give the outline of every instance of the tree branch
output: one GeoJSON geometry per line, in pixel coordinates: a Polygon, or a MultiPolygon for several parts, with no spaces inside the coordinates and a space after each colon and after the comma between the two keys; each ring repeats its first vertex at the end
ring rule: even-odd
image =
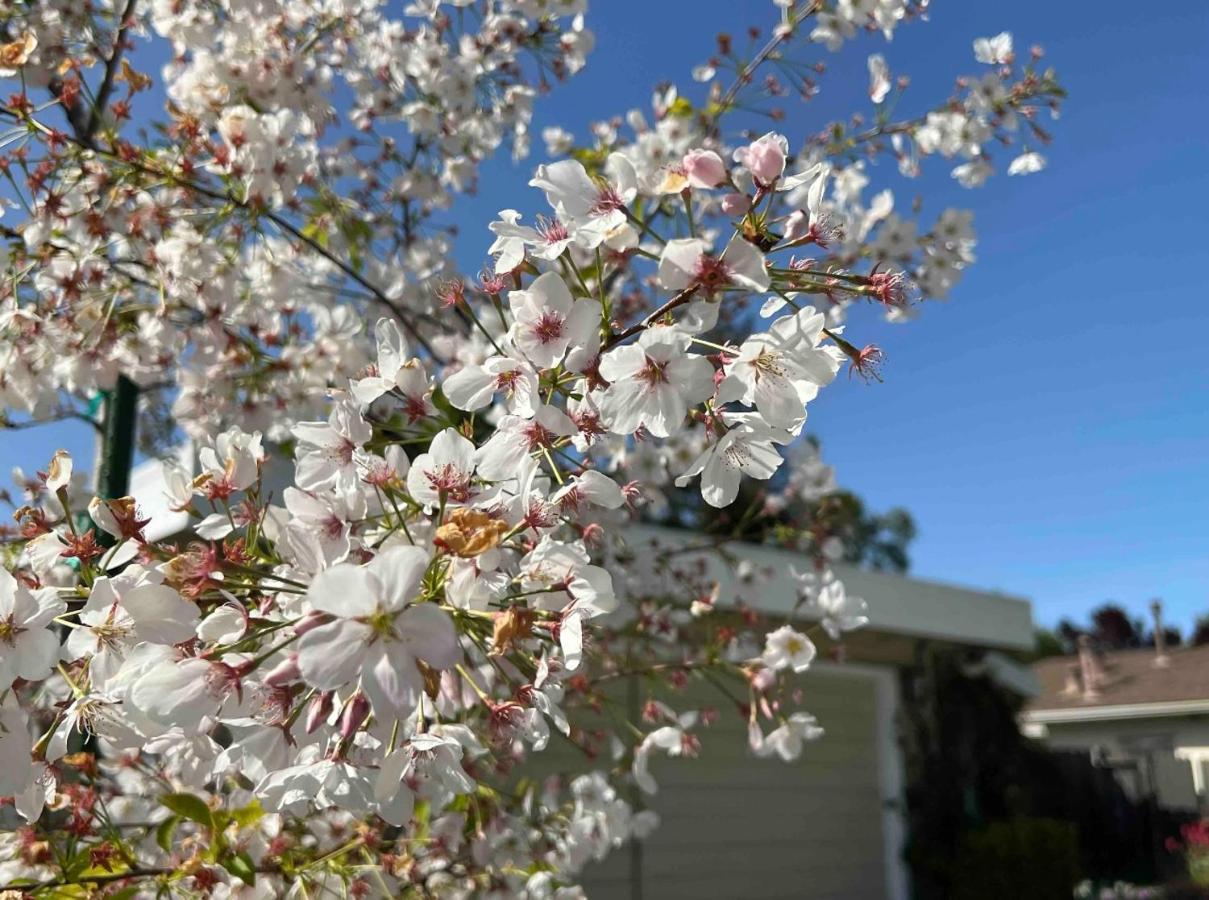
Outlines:
{"type": "Polygon", "coordinates": [[[694,284],[683,290],[646,317],[618,334],[611,335],[602,346],[602,351],[607,350],[644,330],[656,320],[689,301],[697,291],[698,286],[694,284]]]}
{"type": "Polygon", "coordinates": [[[104,76],[100,85],[82,137],[86,142],[91,143],[100,124],[115,82],[115,78],[124,52],[127,33],[135,15],[137,0],[127,0],[119,22],[119,28],[116,35],[113,52],[106,65],[104,76]]]}

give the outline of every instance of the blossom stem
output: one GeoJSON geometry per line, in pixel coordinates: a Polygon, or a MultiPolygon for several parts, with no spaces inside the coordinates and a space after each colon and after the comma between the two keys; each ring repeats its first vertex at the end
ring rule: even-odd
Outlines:
{"type": "Polygon", "coordinates": [[[645,221],[637,217],[628,208],[623,210],[628,220],[639,228],[644,233],[661,244],[666,245],[668,241],[654,231],[645,221]]]}
{"type": "Polygon", "coordinates": [[[472,688],[483,703],[488,703],[489,697],[477,683],[460,662],[455,667],[458,672],[467,682],[472,688]]]}

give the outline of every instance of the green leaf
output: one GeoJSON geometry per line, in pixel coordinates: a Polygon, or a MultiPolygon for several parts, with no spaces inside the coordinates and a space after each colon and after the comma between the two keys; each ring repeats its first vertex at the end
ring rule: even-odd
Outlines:
{"type": "Polygon", "coordinates": [[[233,811],[231,815],[232,820],[241,828],[248,827],[259,821],[264,816],[264,812],[258,801],[254,800],[251,804],[233,811]]]}
{"type": "Polygon", "coordinates": [[[674,117],[681,118],[690,117],[693,113],[693,107],[691,102],[685,97],[679,97],[667,108],[667,114],[674,117]]]}
{"type": "Polygon", "coordinates": [[[256,874],[254,863],[246,852],[240,852],[227,858],[222,864],[229,872],[251,887],[255,884],[256,874]]]}
{"type": "Polygon", "coordinates": [[[91,859],[88,849],[90,848],[86,847],[77,853],[63,865],[64,878],[70,881],[75,880],[78,875],[88,869],[91,864],[91,859]]]}
{"type": "Polygon", "coordinates": [[[577,148],[572,149],[568,155],[581,163],[590,174],[600,172],[603,168],[607,155],[603,150],[591,148],[577,148]]]}
{"type": "Polygon", "coordinates": [[[172,839],[174,831],[182,820],[182,816],[175,815],[170,817],[160,824],[156,830],[156,842],[158,846],[166,852],[171,852],[172,839]]]}
{"type": "Polygon", "coordinates": [[[161,804],[180,816],[198,823],[213,830],[214,824],[213,813],[203,800],[195,795],[184,793],[170,793],[160,798],[161,804]]]}

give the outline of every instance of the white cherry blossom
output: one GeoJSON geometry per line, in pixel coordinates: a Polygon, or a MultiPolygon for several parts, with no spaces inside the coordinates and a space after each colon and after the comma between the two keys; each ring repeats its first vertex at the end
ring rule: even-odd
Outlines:
{"type": "Polygon", "coordinates": [[[804,407],[817,395],[819,389],[832,382],[844,358],[842,351],[832,345],[823,345],[826,319],[812,307],[805,307],[796,313],[780,318],[765,332],[753,335],[744,341],[737,356],[728,362],[725,368],[728,382],[720,391],[727,397],[731,388],[738,400],[757,409],[768,422],[791,430],[797,428],[805,417],[804,407]]]}
{"type": "Polygon", "coordinates": [[[668,290],[679,291],[694,287],[709,295],[730,286],[758,292],[767,290],[770,283],[763,253],[746,241],[736,237],[718,257],[711,255],[709,242],[703,239],[686,238],[669,241],[661,255],[658,275],[662,286],[668,290]]]}
{"type": "Polygon", "coordinates": [[[414,710],[423,691],[423,679],[417,660],[439,670],[451,668],[461,657],[457,634],[449,614],[432,603],[418,602],[421,582],[429,562],[428,554],[418,547],[398,547],[381,553],[365,566],[339,564],[317,575],[306,594],[312,608],[335,618],[304,633],[299,645],[298,662],[303,680],[321,690],[343,689],[357,679],[380,717],[406,717],[414,710]]]}
{"type": "Polygon", "coordinates": [[[53,669],[58,654],[59,640],[49,629],[55,617],[67,612],[67,604],[58,597],[54,589],[30,590],[6,570],[0,569],[0,686],[6,691],[16,679],[41,680],[53,669]]]}
{"type": "Polygon", "coordinates": [[[511,311],[515,321],[511,334],[516,347],[538,368],[548,368],[557,364],[571,348],[586,348],[593,345],[600,318],[600,306],[595,300],[575,300],[561,277],[553,272],[548,272],[535,279],[527,290],[510,292],[508,298],[511,311]]]}
{"type": "Polygon", "coordinates": [[[600,400],[600,410],[610,430],[620,434],[630,434],[642,427],[657,437],[667,437],[682,424],[689,408],[709,396],[713,389],[713,368],[705,358],[688,352],[690,337],[666,326],[645,331],[636,343],[613,348],[603,355],[599,365],[600,375],[611,383],[600,400]]]}
{"type": "Polygon", "coordinates": [[[428,451],[415,458],[407,473],[407,488],[412,497],[419,502],[433,506],[459,506],[474,503],[484,493],[475,482],[476,452],[474,444],[453,429],[446,429],[433,438],[428,451]]]}
{"type": "Polygon", "coordinates": [[[775,670],[790,668],[797,674],[807,670],[817,654],[817,650],[813,642],[790,625],[784,625],[768,634],[761,660],[769,668],[775,670]]]}
{"type": "Polygon", "coordinates": [[[730,505],[738,494],[742,474],[758,480],[769,480],[784,461],[776,446],[789,444],[793,437],[789,432],[771,427],[757,416],[728,416],[725,421],[734,422],[716,441],[709,445],[675,481],[676,485],[682,487],[688,484],[694,476],[700,475],[702,497],[710,506],[721,508],[730,505]]]}

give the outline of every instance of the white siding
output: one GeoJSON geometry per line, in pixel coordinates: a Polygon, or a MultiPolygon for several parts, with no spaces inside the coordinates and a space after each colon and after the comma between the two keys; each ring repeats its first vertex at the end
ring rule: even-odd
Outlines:
{"type": "MultiPolygon", "coordinates": [[[[703,752],[697,759],[660,760],[651,765],[661,790],[646,802],[661,815],[661,827],[638,848],[624,847],[603,864],[585,872],[585,885],[592,900],[667,900],[715,898],[793,898],[797,900],[858,900],[887,897],[882,789],[879,771],[876,684],[872,679],[831,671],[814,673],[805,680],[805,707],[816,714],[828,732],[822,740],[810,745],[797,763],[754,759],[747,750],[745,728],[735,715],[724,713],[717,724],[702,731],[703,752]]],[[[700,686],[684,702],[718,703],[717,695],[700,686]]]]}
{"type": "Polygon", "coordinates": [[[1154,788],[1160,806],[1176,810],[1195,810],[1198,806],[1191,765],[1174,755],[1175,748],[1183,746],[1209,746],[1209,716],[1193,717],[1145,718],[1064,723],[1047,723],[1045,742],[1056,748],[1104,752],[1111,760],[1132,759],[1140,766],[1136,774],[1122,774],[1117,778],[1128,794],[1136,799],[1139,792],[1149,786],[1154,788]]]}

